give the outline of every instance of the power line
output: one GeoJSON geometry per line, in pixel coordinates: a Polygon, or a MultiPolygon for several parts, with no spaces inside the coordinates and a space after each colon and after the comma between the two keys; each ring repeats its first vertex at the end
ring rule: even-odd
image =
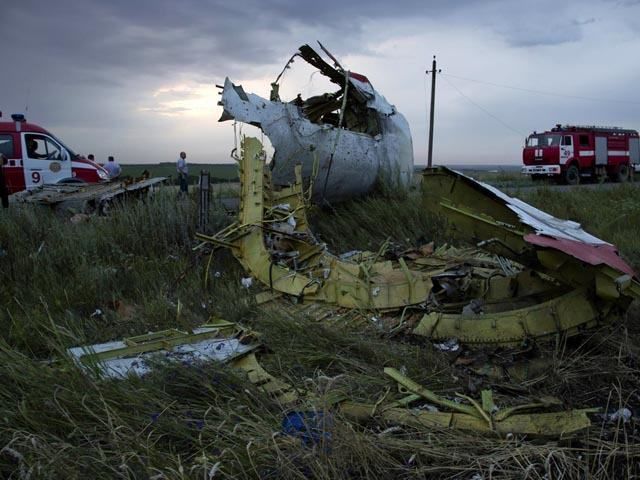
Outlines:
{"type": "Polygon", "coordinates": [[[525,134],[517,130],[496,116],[480,105],[475,102],[470,98],[466,95],[446,77],[451,75],[442,74],[444,79],[450,86],[456,90],[458,94],[459,94],[473,105],[498,122],[508,129],[516,133],[520,136],[526,136],[525,134]]]}
{"type": "Polygon", "coordinates": [[[627,104],[631,104],[640,105],[640,101],[634,101],[614,99],[609,99],[563,94],[555,92],[551,92],[501,84],[454,75],[442,73],[449,77],[472,82],[519,91],[541,95],[568,98],[596,102],[627,104]]]}

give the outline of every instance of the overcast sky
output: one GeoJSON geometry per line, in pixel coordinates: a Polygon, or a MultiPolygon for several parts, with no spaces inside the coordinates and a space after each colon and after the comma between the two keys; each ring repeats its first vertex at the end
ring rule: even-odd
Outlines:
{"type": "MultiPolygon", "coordinates": [[[[522,141],[529,132],[547,129],[558,123],[597,124],[640,129],[640,1],[603,0],[514,2],[501,0],[325,1],[111,0],[4,1],[0,12],[0,109],[7,118],[11,112],[26,112],[28,119],[48,129],[78,153],[95,153],[100,160],[113,153],[122,163],[174,161],[180,149],[187,151],[190,162],[227,162],[235,140],[232,122],[217,123],[221,113],[216,86],[227,76],[248,91],[268,97],[269,85],[301,44],[321,41],[348,69],[366,75],[377,89],[408,118],[413,136],[416,163],[426,163],[429,78],[424,74],[435,54],[443,74],[437,80],[434,161],[444,164],[493,163],[520,163],[522,141]]],[[[287,99],[323,92],[326,83],[299,59],[284,76],[281,89],[287,99]]]]}

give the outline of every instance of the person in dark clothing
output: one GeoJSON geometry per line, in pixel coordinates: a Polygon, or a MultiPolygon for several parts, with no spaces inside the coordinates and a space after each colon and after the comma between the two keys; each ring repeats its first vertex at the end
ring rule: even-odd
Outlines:
{"type": "Polygon", "coordinates": [[[42,154],[37,152],[38,147],[38,143],[32,138],[27,141],[27,150],[28,156],[29,158],[38,159],[43,159],[47,158],[47,154],[42,154]]]}
{"type": "Polygon", "coordinates": [[[183,150],[180,154],[176,164],[177,171],[179,179],[180,187],[180,195],[188,194],[188,166],[186,160],[186,154],[183,150]]]}
{"type": "Polygon", "coordinates": [[[0,152],[0,200],[3,208],[8,208],[9,204],[8,199],[8,189],[6,183],[6,179],[4,173],[4,167],[8,162],[7,158],[0,152]]]}

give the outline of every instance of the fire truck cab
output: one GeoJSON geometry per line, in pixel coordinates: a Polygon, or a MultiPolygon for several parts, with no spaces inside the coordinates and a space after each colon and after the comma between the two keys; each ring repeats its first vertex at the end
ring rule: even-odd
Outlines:
{"type": "Polygon", "coordinates": [[[75,153],[49,132],[35,124],[28,123],[23,115],[13,114],[11,122],[0,122],[0,152],[6,159],[2,167],[5,181],[9,195],[22,190],[35,188],[44,184],[67,183],[96,183],[110,180],[107,172],[99,165],[75,153]]]}
{"type": "Polygon", "coordinates": [[[530,175],[535,179],[554,177],[568,184],[579,184],[581,177],[590,177],[602,180],[608,177],[615,181],[624,182],[630,179],[636,167],[640,165],[640,139],[637,131],[613,127],[559,125],[543,133],[533,133],[527,138],[523,151],[523,174],[530,175]]]}

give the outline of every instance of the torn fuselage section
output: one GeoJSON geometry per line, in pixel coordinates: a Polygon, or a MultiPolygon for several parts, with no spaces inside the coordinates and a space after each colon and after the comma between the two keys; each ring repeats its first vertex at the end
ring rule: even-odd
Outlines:
{"type": "Polygon", "coordinates": [[[338,201],[368,192],[380,181],[396,186],[409,186],[413,171],[413,150],[410,129],[406,119],[376,91],[365,76],[330,66],[309,45],[303,45],[295,56],[301,57],[337,86],[338,90],[304,99],[300,96],[289,102],[282,101],[279,96],[277,79],[273,84],[270,99],[247,93],[239,85],[235,85],[227,78],[224,85],[220,104],[223,108],[222,121],[233,119],[259,127],[268,137],[275,149],[270,166],[274,185],[289,185],[295,182],[294,166],[301,162],[303,179],[307,183],[313,182],[312,199],[318,203],[325,200],[338,201]]]}

